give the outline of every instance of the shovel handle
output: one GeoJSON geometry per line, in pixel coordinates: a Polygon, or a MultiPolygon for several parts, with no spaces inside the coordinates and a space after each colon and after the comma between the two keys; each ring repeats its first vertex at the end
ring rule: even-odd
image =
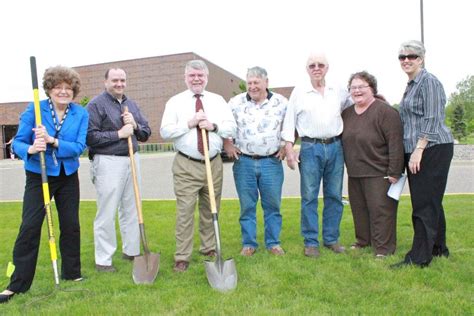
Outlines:
{"type": "Polygon", "coordinates": [[[208,185],[210,203],[211,205],[211,210],[212,214],[217,214],[217,209],[216,205],[215,194],[212,175],[211,166],[209,155],[209,151],[207,141],[207,132],[203,127],[201,130],[203,141],[203,145],[205,161],[206,173],[208,185]]]}
{"type": "MultiPolygon", "coordinates": [[[[134,190],[135,200],[137,211],[139,224],[142,225],[143,223],[143,216],[142,211],[140,193],[139,191],[136,170],[136,166],[134,156],[132,139],[130,135],[127,140],[128,142],[128,146],[129,154],[131,165],[132,174],[134,190]]],[[[127,113],[128,111],[128,106],[124,105],[124,112],[127,113]]]]}

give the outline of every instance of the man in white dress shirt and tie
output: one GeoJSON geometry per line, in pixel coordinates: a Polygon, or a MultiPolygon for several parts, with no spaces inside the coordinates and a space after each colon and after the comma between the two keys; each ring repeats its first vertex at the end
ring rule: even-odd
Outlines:
{"type": "Polygon", "coordinates": [[[166,105],[162,120],[160,132],[162,137],[173,141],[177,152],[172,168],[174,187],[177,203],[176,226],[176,247],[174,271],[183,272],[187,270],[190,262],[193,248],[194,222],[194,214],[196,203],[199,196],[199,215],[200,253],[206,256],[215,256],[215,240],[203,152],[202,147],[201,129],[206,129],[208,133],[209,153],[217,206],[219,210],[222,187],[223,169],[220,154],[223,143],[222,138],[235,137],[236,124],[231,111],[223,97],[205,90],[208,80],[209,71],[207,65],[201,60],[192,60],[187,63],[185,69],[185,83],[189,89],[170,98],[166,105]]]}

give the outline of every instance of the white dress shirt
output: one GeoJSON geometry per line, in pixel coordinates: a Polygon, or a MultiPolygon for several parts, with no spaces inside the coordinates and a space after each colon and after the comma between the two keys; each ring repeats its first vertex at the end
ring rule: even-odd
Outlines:
{"type": "MultiPolygon", "coordinates": [[[[195,110],[196,98],[191,90],[187,90],[172,97],[166,104],[162,120],[160,131],[162,138],[172,140],[176,150],[196,159],[204,159],[204,156],[198,151],[197,138],[197,127],[189,129],[188,125],[188,121],[192,119],[196,112],[195,110]]],[[[236,125],[231,111],[223,97],[214,93],[203,91],[201,97],[203,108],[208,120],[218,126],[218,132],[209,132],[209,156],[213,157],[221,152],[223,143],[222,138],[226,138],[235,137],[236,125]]]]}
{"type": "Polygon", "coordinates": [[[282,134],[282,138],[286,141],[294,143],[295,139],[295,127],[300,137],[306,136],[312,138],[329,138],[337,136],[341,134],[343,130],[343,122],[341,116],[341,111],[351,104],[350,94],[344,88],[326,84],[323,97],[309,82],[307,84],[295,87],[290,98],[283,126],[282,134]]]}

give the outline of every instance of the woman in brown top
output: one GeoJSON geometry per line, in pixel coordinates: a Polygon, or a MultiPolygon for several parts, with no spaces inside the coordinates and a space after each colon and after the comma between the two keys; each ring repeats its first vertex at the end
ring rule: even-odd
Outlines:
{"type": "Polygon", "coordinates": [[[372,246],[375,252],[376,257],[382,258],[395,252],[396,246],[396,213],[399,202],[387,196],[387,192],[391,184],[397,182],[403,170],[403,131],[401,122],[398,112],[384,101],[383,97],[377,95],[377,82],[374,76],[364,71],[353,74],[349,81],[349,89],[353,100],[355,104],[344,110],[342,116],[344,123],[344,129],[342,139],[346,166],[349,178],[348,185],[349,197],[352,210],[355,229],[356,241],[350,248],[354,249],[372,246]]]}

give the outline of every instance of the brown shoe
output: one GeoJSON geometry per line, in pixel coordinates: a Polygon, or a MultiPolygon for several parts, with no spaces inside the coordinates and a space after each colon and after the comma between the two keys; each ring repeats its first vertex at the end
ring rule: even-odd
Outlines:
{"type": "Polygon", "coordinates": [[[102,265],[96,264],[96,270],[99,272],[115,272],[117,271],[115,267],[111,265],[102,265]]]}
{"type": "Polygon", "coordinates": [[[338,243],[330,245],[325,245],[325,247],[331,250],[335,253],[344,253],[345,251],[345,247],[344,247],[338,243]]]}
{"type": "Polygon", "coordinates": [[[189,265],[189,262],[183,261],[176,261],[173,269],[175,273],[176,272],[184,272],[188,269],[189,265]]]}
{"type": "Polygon", "coordinates": [[[122,253],[122,259],[132,261],[134,260],[135,256],[131,256],[124,253],[122,253]]]}
{"type": "Polygon", "coordinates": [[[285,255],[285,251],[284,250],[280,245],[277,245],[269,249],[269,252],[274,255],[279,256],[285,255]]]}
{"type": "Polygon", "coordinates": [[[211,257],[211,258],[216,257],[216,252],[215,250],[211,250],[207,252],[202,252],[200,253],[204,256],[211,257]]]}
{"type": "Polygon", "coordinates": [[[308,257],[316,258],[320,256],[320,253],[318,247],[310,246],[304,248],[304,255],[308,257]]]}
{"type": "Polygon", "coordinates": [[[356,242],[357,243],[353,243],[350,247],[351,250],[357,250],[367,247],[365,246],[364,246],[356,242]]]}
{"type": "Polygon", "coordinates": [[[255,254],[256,250],[255,248],[251,247],[243,247],[240,253],[243,256],[249,257],[255,254]]]}

